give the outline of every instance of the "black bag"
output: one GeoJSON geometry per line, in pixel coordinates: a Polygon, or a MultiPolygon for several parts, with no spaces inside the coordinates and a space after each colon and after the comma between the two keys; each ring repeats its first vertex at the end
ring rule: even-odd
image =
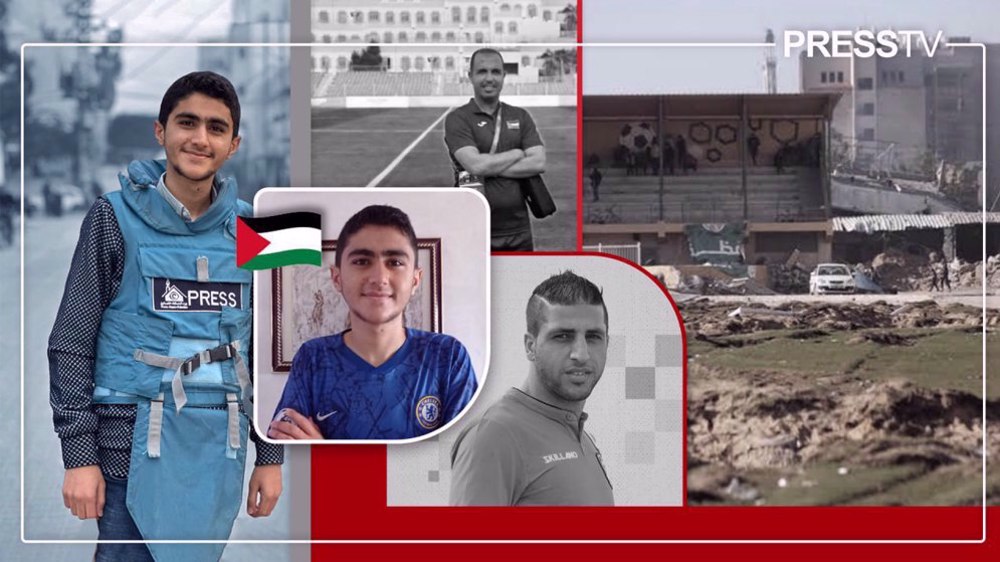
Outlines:
{"type": "Polygon", "coordinates": [[[537,218],[544,218],[555,213],[557,209],[544,181],[540,174],[519,180],[522,195],[527,202],[532,214],[537,218]]]}

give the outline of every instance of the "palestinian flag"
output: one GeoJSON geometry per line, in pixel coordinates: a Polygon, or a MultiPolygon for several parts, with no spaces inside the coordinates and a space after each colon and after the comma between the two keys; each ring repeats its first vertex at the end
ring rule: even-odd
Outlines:
{"type": "Polygon", "coordinates": [[[267,217],[237,217],[237,237],[236,260],[238,266],[245,269],[260,270],[299,264],[320,266],[322,241],[321,232],[321,217],[319,213],[305,212],[295,212],[267,217]]]}

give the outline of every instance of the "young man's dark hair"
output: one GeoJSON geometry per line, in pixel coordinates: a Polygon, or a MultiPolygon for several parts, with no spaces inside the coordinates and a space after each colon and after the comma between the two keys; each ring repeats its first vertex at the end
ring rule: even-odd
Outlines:
{"type": "Polygon", "coordinates": [[[339,234],[335,258],[335,266],[340,268],[342,253],[346,248],[352,236],[366,226],[381,226],[395,228],[408,239],[413,251],[415,263],[417,259],[418,247],[416,235],[408,215],[396,207],[385,205],[371,205],[358,212],[347,221],[339,234]]]}
{"type": "Polygon", "coordinates": [[[481,48],[473,52],[470,58],[470,65],[469,67],[470,73],[474,67],[477,56],[490,54],[498,56],[503,63],[503,57],[501,53],[497,50],[492,48],[481,48]]]}
{"type": "Polygon", "coordinates": [[[541,325],[544,321],[544,314],[545,305],[575,305],[582,304],[603,306],[605,327],[608,323],[608,311],[603,299],[602,290],[593,283],[587,279],[568,270],[548,278],[535,288],[528,302],[526,310],[527,328],[530,334],[537,336],[541,325]]]}
{"type": "Polygon", "coordinates": [[[208,71],[197,71],[185,75],[176,80],[165,93],[162,99],[158,117],[159,124],[166,127],[169,116],[179,102],[194,93],[200,93],[206,96],[222,101],[230,111],[233,122],[233,137],[238,136],[240,120],[240,104],[234,87],[228,79],[214,72],[208,71]]]}

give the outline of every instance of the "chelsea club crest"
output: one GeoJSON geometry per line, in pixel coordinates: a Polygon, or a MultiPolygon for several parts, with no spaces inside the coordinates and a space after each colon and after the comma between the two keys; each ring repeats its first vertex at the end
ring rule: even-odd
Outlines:
{"type": "Polygon", "coordinates": [[[439,426],[441,421],[441,401],[437,396],[429,395],[421,398],[416,407],[416,417],[420,425],[425,429],[433,429],[439,426]]]}

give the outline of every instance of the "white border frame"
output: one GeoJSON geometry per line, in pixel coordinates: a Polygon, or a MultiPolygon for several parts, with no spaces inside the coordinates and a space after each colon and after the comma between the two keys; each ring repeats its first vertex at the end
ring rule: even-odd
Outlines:
{"type": "MultiPolygon", "coordinates": [[[[485,308],[486,338],[484,349],[484,364],[478,379],[478,385],[475,393],[460,414],[441,427],[421,436],[403,439],[332,439],[276,440],[267,437],[266,432],[261,432],[259,410],[258,389],[256,384],[254,390],[254,425],[259,437],[269,443],[288,446],[311,445],[360,445],[373,444],[398,445],[419,442],[436,436],[451,426],[467,414],[471,406],[478,398],[487,379],[490,364],[492,331],[490,299],[491,295],[491,260],[488,256],[485,262],[485,308]]],[[[300,187],[278,188],[271,187],[261,189],[255,196],[253,205],[255,214],[258,209],[258,197],[263,193],[289,195],[294,193],[310,195],[320,193],[350,194],[355,193],[400,194],[427,193],[457,193],[457,188],[331,188],[327,187],[307,188],[300,187]]],[[[256,309],[262,301],[259,297],[261,275],[270,275],[270,270],[254,271],[254,301],[255,306],[253,322],[254,341],[260,341],[260,316],[256,309]]],[[[483,206],[487,226],[484,230],[483,246],[488,254],[490,245],[489,212],[489,204],[482,194],[472,189],[460,190],[474,194],[483,206]]],[[[254,380],[258,382],[260,371],[260,361],[254,361],[254,380]]],[[[438,307],[443,307],[444,296],[442,295],[438,307]]],[[[447,334],[443,329],[444,315],[442,314],[442,328],[440,333],[447,334]]],[[[440,283],[443,288],[444,278],[441,274],[440,283]]],[[[271,310],[260,311],[270,316],[271,310]]],[[[273,333],[273,317],[269,322],[273,333]]],[[[443,248],[441,258],[443,267],[443,248]]]]}
{"type": "MultiPolygon", "coordinates": [[[[259,544],[555,544],[984,544],[987,538],[986,480],[987,474],[986,451],[986,283],[982,288],[982,323],[983,327],[982,362],[983,397],[982,402],[982,526],[980,539],[831,539],[729,539],[707,540],[683,539],[573,540],[479,539],[461,540],[311,540],[158,540],[143,541],[123,540],[101,541],[96,540],[54,539],[25,539],[24,450],[24,321],[25,317],[24,302],[25,291],[24,278],[24,193],[25,77],[25,52],[26,48],[119,47],[252,47],[306,48],[322,47],[328,44],[295,42],[275,43],[105,43],[23,43],[20,49],[21,136],[20,140],[21,190],[20,213],[20,296],[19,318],[21,428],[20,435],[20,540],[26,544],[169,543],[193,544],[210,543],[259,544]]],[[[512,47],[516,46],[574,48],[644,48],[694,47],[701,48],[724,47],[777,47],[777,42],[724,43],[670,42],[627,43],[566,43],[497,43],[489,44],[443,43],[438,46],[453,47],[512,47]]],[[[983,51],[983,123],[982,134],[984,179],[986,174],[986,47],[984,43],[944,43],[947,48],[978,47],[983,51]]],[[[986,189],[983,189],[983,200],[982,262],[986,261],[986,189]]],[[[372,43],[337,43],[339,47],[369,47],[372,43]]]]}

